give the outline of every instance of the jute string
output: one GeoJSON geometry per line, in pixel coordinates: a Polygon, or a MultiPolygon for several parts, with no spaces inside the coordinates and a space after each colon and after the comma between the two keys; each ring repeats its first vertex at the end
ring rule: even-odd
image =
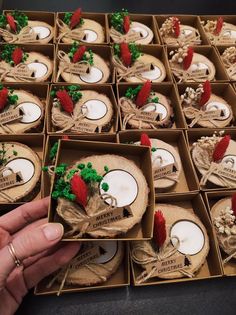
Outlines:
{"type": "Polygon", "coordinates": [[[32,81],[36,80],[36,77],[28,77],[26,78],[16,74],[16,70],[18,69],[25,70],[23,69],[29,70],[28,66],[25,64],[21,63],[13,67],[7,64],[3,65],[4,64],[0,63],[0,81],[4,81],[5,77],[10,77],[14,78],[17,81],[23,81],[25,82],[32,81]]]}
{"type": "MultiPolygon", "coordinates": [[[[184,113],[187,118],[192,119],[192,121],[189,125],[188,123],[188,127],[192,128],[198,121],[204,118],[205,112],[205,111],[200,110],[196,108],[190,107],[187,107],[183,108],[183,110],[184,113]]],[[[215,127],[219,127],[218,126],[214,119],[208,119],[208,121],[214,125],[215,127]]]]}
{"type": "Polygon", "coordinates": [[[122,34],[114,29],[112,26],[110,30],[110,35],[112,38],[114,42],[119,43],[125,42],[129,42],[128,36],[129,38],[130,34],[135,33],[137,33],[133,31],[126,33],[128,34],[122,34]]]}
{"type": "MultiPolygon", "coordinates": [[[[171,173],[173,174],[166,175],[158,179],[165,179],[163,178],[171,180],[177,183],[179,182],[178,177],[176,173],[176,172],[171,173]]],[[[162,161],[162,157],[160,156],[156,156],[153,161],[152,164],[156,164],[155,163],[156,160],[160,160],[161,163],[162,161]]],[[[153,172],[154,172],[156,168],[157,170],[157,167],[153,167],[153,172]]]]}
{"type": "Polygon", "coordinates": [[[233,251],[228,257],[223,260],[223,265],[224,265],[229,262],[232,258],[236,258],[234,257],[236,254],[236,236],[234,235],[232,235],[228,237],[223,241],[222,242],[223,247],[225,250],[230,252],[233,248],[233,251]]]}
{"type": "Polygon", "coordinates": [[[174,75],[179,78],[179,83],[181,82],[185,82],[190,79],[190,80],[195,82],[204,81],[208,79],[208,74],[204,74],[200,76],[195,77],[192,73],[182,69],[176,68],[175,66],[171,65],[171,69],[174,75]]]}
{"type": "MultiPolygon", "coordinates": [[[[3,191],[0,191],[0,196],[7,201],[13,203],[11,202],[15,202],[14,201],[13,197],[12,199],[10,195],[3,191]]],[[[12,173],[14,172],[12,168],[4,166],[3,165],[0,169],[0,177],[3,177],[3,173],[6,171],[10,171],[12,173]]]]}
{"type": "Polygon", "coordinates": [[[63,37],[67,37],[76,40],[78,40],[78,36],[79,38],[81,33],[81,39],[83,39],[86,35],[83,30],[77,29],[70,29],[68,25],[64,23],[61,19],[57,19],[56,22],[57,26],[59,27],[60,33],[57,39],[59,43],[63,37]]]}
{"type": "Polygon", "coordinates": [[[8,38],[7,42],[10,43],[16,43],[14,42],[21,43],[25,43],[27,42],[34,43],[38,41],[36,37],[36,33],[34,32],[33,28],[29,26],[24,26],[18,34],[14,34],[9,31],[5,29],[0,28],[0,34],[2,37],[6,37],[8,38]],[[24,39],[24,36],[28,34],[32,34],[32,39],[24,39]]]}

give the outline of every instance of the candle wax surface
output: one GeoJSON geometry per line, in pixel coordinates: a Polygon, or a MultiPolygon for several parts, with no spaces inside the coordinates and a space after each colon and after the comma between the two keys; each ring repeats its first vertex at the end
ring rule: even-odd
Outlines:
{"type": "MultiPolygon", "coordinates": [[[[181,253],[187,255],[194,255],[198,253],[202,250],[203,247],[205,242],[205,238],[203,233],[201,229],[198,225],[191,221],[186,220],[182,220],[177,222],[172,226],[170,233],[170,237],[178,236],[180,243],[178,250],[181,253]]],[[[177,245],[177,240],[174,238],[172,238],[172,243],[173,245],[177,245]]]]}
{"type": "Polygon", "coordinates": [[[49,28],[42,26],[35,26],[33,27],[32,27],[34,32],[38,35],[39,39],[43,39],[49,36],[50,34],[51,33],[49,28]]]}
{"type": "Polygon", "coordinates": [[[85,114],[86,114],[86,118],[93,120],[97,120],[102,118],[106,115],[107,111],[107,107],[105,103],[99,100],[93,99],[92,99],[85,102],[82,107],[82,113],[85,114]]]}
{"type": "Polygon", "coordinates": [[[226,119],[230,116],[230,111],[228,107],[224,104],[219,102],[214,101],[212,102],[208,102],[210,103],[206,104],[205,109],[206,111],[221,110],[223,111],[224,115],[223,117],[226,119]]]}
{"type": "Polygon", "coordinates": [[[163,104],[159,103],[149,103],[143,107],[143,111],[147,112],[151,112],[155,111],[156,113],[160,113],[161,115],[161,120],[165,119],[166,118],[168,113],[166,108],[163,104]]]}
{"type": "Polygon", "coordinates": [[[80,75],[81,80],[85,82],[91,83],[95,83],[100,81],[101,80],[103,76],[103,72],[99,69],[97,67],[91,66],[90,71],[89,73],[84,75],[80,75]]]}
{"type": "Polygon", "coordinates": [[[101,264],[109,262],[112,258],[116,255],[118,247],[118,242],[116,241],[107,241],[109,242],[103,241],[99,241],[94,244],[102,248],[105,252],[105,253],[100,256],[101,257],[96,258],[94,262],[98,264],[101,264]]]}
{"type": "Polygon", "coordinates": [[[168,151],[164,149],[158,149],[154,152],[152,152],[152,162],[153,166],[158,167],[163,167],[170,164],[175,163],[175,159],[173,155],[168,151]],[[161,157],[162,159],[158,158],[161,157]]]}
{"type": "Polygon", "coordinates": [[[86,38],[81,40],[82,42],[86,42],[90,43],[96,41],[98,37],[96,32],[92,30],[86,29],[84,30],[83,30],[86,35],[86,38]]]}
{"type": "Polygon", "coordinates": [[[47,66],[45,64],[38,62],[33,62],[26,65],[32,70],[34,70],[34,74],[35,78],[40,78],[45,76],[48,70],[47,66]]]}
{"type": "Polygon", "coordinates": [[[230,30],[226,29],[228,30],[224,30],[223,35],[223,37],[226,37],[236,39],[236,31],[234,30],[230,30]]]}
{"type": "MultiPolygon", "coordinates": [[[[136,181],[134,177],[129,173],[123,170],[112,170],[110,171],[104,175],[103,179],[100,184],[100,193],[106,193],[116,198],[118,207],[121,207],[129,205],[134,202],[138,194],[138,186],[136,181]],[[107,192],[105,192],[102,188],[102,184],[106,182],[109,186],[109,188],[107,192]]],[[[108,200],[105,202],[112,203],[110,202],[112,201],[108,200]]]]}
{"type": "MultiPolygon", "coordinates": [[[[226,167],[231,169],[236,170],[236,155],[225,155],[227,156],[224,156],[221,162],[221,164],[222,164],[226,167]]],[[[234,153],[236,154],[236,152],[234,153]]]]}
{"type": "Polygon", "coordinates": [[[141,38],[143,38],[143,39],[147,37],[148,36],[148,32],[146,28],[139,26],[135,26],[137,27],[131,27],[131,30],[137,32],[137,33],[141,33],[141,38]]]}
{"type": "Polygon", "coordinates": [[[188,70],[191,72],[192,71],[207,69],[208,69],[208,66],[205,64],[200,62],[198,63],[194,63],[190,66],[188,70]]]}
{"type": "MultiPolygon", "coordinates": [[[[8,167],[12,169],[15,173],[20,171],[23,178],[24,183],[26,183],[33,177],[35,170],[34,164],[29,160],[24,158],[17,158],[7,163],[5,167],[8,167]]],[[[11,171],[7,170],[3,172],[3,176],[7,176],[11,174],[11,171]]]]}
{"type": "Polygon", "coordinates": [[[149,71],[146,71],[141,73],[142,77],[148,80],[154,80],[158,79],[161,75],[161,71],[158,67],[154,65],[154,69],[149,71]]]}
{"type": "Polygon", "coordinates": [[[41,109],[37,104],[30,102],[26,102],[19,104],[17,107],[21,108],[24,114],[20,121],[22,123],[31,123],[36,121],[41,117],[42,113],[41,109]]]}

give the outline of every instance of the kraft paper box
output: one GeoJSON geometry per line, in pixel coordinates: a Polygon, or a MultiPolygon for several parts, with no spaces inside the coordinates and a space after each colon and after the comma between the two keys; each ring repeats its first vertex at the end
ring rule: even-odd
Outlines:
{"type": "Polygon", "coordinates": [[[223,60],[222,55],[226,49],[231,47],[235,47],[235,45],[217,45],[216,48],[216,50],[220,59],[221,60],[226,73],[227,73],[228,77],[228,80],[232,82],[232,81],[234,82],[236,81],[231,78],[230,77],[227,70],[226,66],[224,64],[223,60]]]}
{"type": "MultiPolygon", "coordinates": [[[[109,35],[107,31],[108,27],[108,25],[107,14],[101,13],[87,12],[83,12],[82,10],[82,18],[87,19],[89,19],[95,21],[100,24],[103,28],[105,35],[105,39],[104,43],[100,43],[103,44],[108,44],[109,42],[109,35]]],[[[56,36],[55,38],[58,43],[62,42],[62,40],[58,41],[59,32],[59,28],[57,22],[58,18],[59,19],[63,21],[65,13],[66,12],[58,12],[56,15],[56,36]]],[[[87,42],[81,41],[82,43],[86,43],[87,42]]],[[[98,45],[100,45],[99,43],[95,43],[98,45]]],[[[88,44],[92,44],[94,43],[90,43],[88,44]]]]}
{"type": "MultiPolygon", "coordinates": [[[[219,17],[222,17],[224,22],[232,24],[236,26],[236,15],[202,15],[200,16],[199,16],[202,26],[203,30],[207,38],[207,35],[205,31],[203,26],[208,20],[213,21],[217,21],[219,17]]],[[[208,37],[207,39],[209,44],[211,44],[211,43],[208,37]]]]}
{"type": "Polygon", "coordinates": [[[160,33],[160,29],[165,21],[167,19],[171,17],[177,17],[182,25],[187,25],[196,28],[199,32],[201,41],[201,45],[208,45],[209,43],[205,33],[202,28],[202,26],[199,17],[195,15],[155,15],[156,26],[158,31],[159,36],[163,45],[165,44],[163,39],[160,33]]]}
{"type": "MultiPolygon", "coordinates": [[[[87,50],[91,49],[94,53],[100,56],[108,65],[110,69],[110,76],[108,80],[105,84],[113,84],[115,83],[115,73],[113,65],[111,59],[112,54],[110,46],[101,45],[94,45],[96,44],[91,45],[87,44],[83,45],[87,47],[87,50]]],[[[57,81],[57,79],[59,66],[58,51],[61,50],[67,53],[69,52],[72,46],[72,44],[57,44],[56,47],[55,63],[54,78],[54,82],[64,82],[64,81],[60,75],[58,79],[57,81]]],[[[93,85],[103,84],[105,83],[95,83],[93,85]]],[[[84,82],[83,84],[89,84],[85,82],[84,82]]]]}
{"type": "MultiPolygon", "coordinates": [[[[41,54],[49,58],[52,63],[54,70],[54,66],[55,60],[54,61],[55,52],[55,48],[53,44],[42,44],[38,45],[34,44],[16,44],[18,48],[19,46],[23,51],[27,53],[30,52],[36,52],[41,54]]],[[[43,82],[44,83],[48,83],[52,82],[53,76],[53,69],[51,74],[47,81],[43,82]]],[[[4,45],[9,45],[5,43],[4,44],[0,44],[0,51],[3,49],[4,45]]],[[[32,82],[28,82],[34,84],[38,84],[38,82],[34,82],[32,79],[32,82]]],[[[21,80],[20,82],[22,82],[21,80]]]]}
{"type": "MultiPolygon", "coordinates": [[[[70,134],[69,139],[74,140],[83,140],[90,141],[107,142],[116,143],[117,141],[117,135],[115,134],[85,134],[83,135],[71,135],[70,134]]],[[[50,160],[50,151],[54,144],[60,139],[64,136],[58,135],[49,135],[46,140],[44,156],[43,163],[44,166],[50,166],[54,163],[50,160]]],[[[49,172],[42,172],[42,196],[45,197],[49,195],[50,194],[51,184],[51,176],[47,173],[49,172]]]]}
{"type": "MultiPolygon", "coordinates": [[[[52,27],[54,28],[53,33],[53,37],[50,43],[53,43],[55,39],[55,14],[54,12],[40,11],[26,11],[20,10],[20,12],[21,12],[28,16],[28,19],[34,21],[39,21],[44,22],[48,24],[52,27]]],[[[14,12],[14,10],[3,10],[3,14],[14,12]]],[[[40,43],[36,43],[37,45],[41,45],[40,43]]]]}
{"type": "MultiPolygon", "coordinates": [[[[167,98],[170,102],[170,104],[173,109],[174,114],[173,123],[172,129],[184,129],[186,128],[185,121],[179,102],[179,101],[175,87],[176,86],[172,83],[166,83],[168,82],[164,83],[152,84],[152,88],[151,89],[152,91],[160,93],[167,97],[167,98]]],[[[118,106],[120,107],[120,98],[124,97],[127,90],[127,89],[131,87],[132,89],[136,88],[136,87],[141,84],[131,83],[120,83],[116,85],[117,92],[118,106]]],[[[123,124],[123,120],[121,110],[120,108],[120,119],[121,130],[124,130],[122,126],[123,124]]],[[[162,128],[158,128],[159,131],[162,128]]],[[[167,129],[169,128],[164,128],[167,129]]],[[[136,129],[131,129],[134,130],[136,129]]]]}
{"type": "MultiPolygon", "coordinates": [[[[145,25],[151,29],[153,33],[153,41],[149,44],[161,44],[158,34],[157,30],[156,30],[154,17],[152,15],[134,14],[129,14],[131,23],[132,23],[132,21],[141,23],[145,25]]],[[[107,31],[109,35],[111,26],[110,21],[111,17],[111,13],[109,13],[108,16],[108,29],[107,31]]],[[[113,43],[113,41],[110,37],[110,43],[113,43]]]]}
{"type": "MultiPolygon", "coordinates": [[[[164,65],[166,72],[166,77],[163,82],[172,82],[172,76],[170,70],[168,61],[165,50],[161,45],[157,45],[155,44],[153,45],[137,45],[139,50],[141,53],[153,56],[160,60],[164,65]]],[[[123,79],[119,81],[118,74],[117,70],[116,69],[116,74],[117,82],[127,82],[123,79]]],[[[114,49],[111,50],[113,50],[112,52],[114,53],[114,49]]],[[[139,60],[138,58],[137,61],[139,60]]]]}
{"type": "MultiPolygon", "coordinates": [[[[193,130],[188,129],[186,132],[187,140],[187,142],[191,158],[192,160],[192,156],[191,154],[193,143],[195,142],[203,136],[207,136],[211,137],[214,133],[214,132],[218,133],[225,129],[208,129],[204,128],[196,129],[196,128],[193,130]]],[[[212,190],[218,191],[223,189],[227,190],[231,189],[230,188],[217,186],[211,183],[207,182],[206,186],[202,189],[199,185],[199,190],[208,191],[214,191],[212,190]]],[[[230,135],[232,140],[236,140],[236,128],[230,129],[229,128],[225,131],[224,135],[230,135]]],[[[200,183],[201,176],[195,166],[195,168],[198,178],[198,182],[200,183]]]]}
{"type": "Polygon", "coordinates": [[[24,133],[22,134],[44,134],[46,126],[46,110],[47,106],[48,98],[49,85],[45,83],[32,84],[30,83],[14,83],[2,82],[1,85],[2,85],[9,89],[18,90],[23,90],[28,92],[38,97],[43,104],[44,106],[44,116],[42,120],[41,124],[34,132],[30,132],[24,133]]]}
{"type": "MultiPolygon", "coordinates": [[[[217,52],[216,53],[216,48],[212,46],[203,45],[201,46],[194,46],[194,52],[195,52],[202,55],[206,57],[214,64],[216,70],[215,79],[211,82],[220,81],[228,81],[228,76],[220,59],[217,52]]],[[[165,49],[167,50],[167,55],[169,61],[171,59],[170,52],[175,50],[178,48],[175,46],[169,46],[165,49]]],[[[174,78],[174,81],[177,82],[177,80],[178,79],[174,78]]],[[[170,61],[169,64],[170,66],[170,61]]]]}
{"type": "Polygon", "coordinates": [[[171,283],[176,283],[192,281],[214,278],[222,276],[223,272],[220,260],[218,248],[215,239],[212,225],[204,203],[202,198],[199,193],[188,193],[190,194],[174,195],[173,194],[167,195],[158,195],[156,200],[158,203],[162,203],[175,205],[183,208],[191,212],[196,214],[201,221],[205,227],[209,238],[209,252],[204,264],[195,275],[192,279],[187,277],[176,279],[161,279],[157,277],[150,279],[142,283],[137,283],[137,277],[142,273],[143,269],[131,260],[131,267],[132,283],[136,286],[144,286],[164,284],[171,283]]]}
{"type": "MultiPolygon", "coordinates": [[[[45,136],[41,134],[42,135],[34,134],[25,134],[23,135],[1,135],[0,142],[15,142],[24,144],[33,150],[38,156],[42,165],[44,149],[45,136]]],[[[37,190],[38,191],[37,195],[32,199],[34,200],[41,199],[41,187],[40,187],[42,183],[39,183],[39,186],[37,190]]]]}
{"type": "MultiPolygon", "coordinates": [[[[220,200],[226,198],[231,198],[232,195],[236,193],[236,190],[232,190],[228,191],[220,190],[221,191],[214,192],[210,192],[204,193],[204,195],[206,202],[211,218],[213,226],[214,227],[213,219],[211,215],[211,208],[220,200]]],[[[221,262],[223,269],[225,275],[230,276],[235,276],[236,274],[236,262],[235,258],[233,258],[225,264],[223,264],[223,260],[229,256],[221,250],[220,249],[219,244],[218,247],[220,254],[221,262]]],[[[217,245],[218,244],[217,237],[215,229],[214,228],[214,232],[217,245]]]]}
{"type": "MultiPolygon", "coordinates": [[[[131,145],[89,141],[69,140],[59,140],[59,144],[55,167],[63,163],[70,165],[82,158],[95,155],[112,154],[118,155],[127,158],[135,163],[142,171],[146,179],[149,188],[148,201],[148,205],[146,211],[143,216],[141,222],[137,224],[130,230],[127,233],[112,239],[110,238],[105,240],[126,240],[145,239],[149,239],[152,237],[153,225],[154,197],[153,179],[151,165],[151,160],[150,149],[147,147],[140,147],[131,145]]],[[[65,227],[65,232],[68,229],[62,221],[56,214],[57,201],[51,198],[49,208],[49,214],[48,216],[49,222],[61,222],[65,227]]],[[[100,240],[102,239],[88,238],[80,238],[64,237],[63,240],[77,241],[100,240]]],[[[53,177],[54,183],[55,181],[55,177],[53,177]]]]}
{"type": "Polygon", "coordinates": [[[194,191],[198,191],[198,183],[196,175],[189,154],[185,138],[183,132],[179,130],[145,130],[141,131],[123,131],[119,132],[118,138],[120,143],[132,143],[140,140],[141,135],[144,131],[150,138],[158,139],[167,143],[173,146],[177,151],[179,155],[181,160],[182,170],[179,178],[179,182],[174,186],[168,190],[164,190],[160,192],[158,191],[158,195],[163,193],[168,194],[173,193],[180,194],[185,192],[194,191]]]}
{"type": "MultiPolygon", "coordinates": [[[[217,83],[213,82],[212,84],[211,82],[211,90],[212,94],[214,94],[224,99],[231,107],[233,114],[233,118],[231,124],[228,126],[223,128],[223,129],[228,131],[229,130],[236,127],[236,120],[235,122],[236,116],[236,109],[235,105],[236,93],[232,86],[228,83],[217,83]]],[[[198,87],[200,83],[180,83],[178,84],[177,85],[178,95],[180,104],[181,104],[181,100],[180,96],[184,93],[187,87],[190,87],[196,90],[198,87]]],[[[187,117],[186,120],[186,125],[188,129],[202,129],[204,128],[196,125],[195,125],[191,128],[189,127],[187,121],[187,117]]],[[[190,119],[189,122],[190,124],[190,119]]]]}
{"type": "MultiPolygon", "coordinates": [[[[76,84],[64,83],[59,83],[55,84],[52,84],[50,88],[48,104],[47,111],[47,133],[50,134],[56,134],[57,130],[55,128],[52,124],[51,117],[51,111],[52,107],[53,99],[50,94],[52,90],[56,88],[57,89],[64,86],[68,86],[72,85],[79,86],[82,88],[80,90],[83,94],[83,90],[90,90],[95,91],[98,93],[105,94],[109,99],[113,106],[114,116],[113,123],[111,129],[107,132],[102,132],[101,134],[107,133],[111,134],[116,132],[118,130],[119,118],[119,110],[118,108],[116,99],[112,88],[109,84],[100,85],[88,84],[90,85],[84,84],[80,85],[76,84]]],[[[67,131],[62,134],[77,134],[78,136],[78,133],[72,133],[71,131],[67,131]]],[[[99,133],[97,132],[93,134],[99,135],[99,133]]],[[[85,134],[89,135],[89,132],[85,134]]]]}
{"type": "MultiPolygon", "coordinates": [[[[125,287],[130,285],[130,272],[129,251],[129,247],[127,242],[123,242],[125,251],[123,260],[117,270],[107,281],[100,284],[85,287],[77,285],[64,285],[64,286],[61,292],[62,294],[66,293],[85,292],[99,290],[109,289],[113,289],[121,287],[125,287]]],[[[54,294],[54,295],[58,293],[60,284],[57,282],[54,283],[52,287],[48,288],[47,285],[52,280],[53,275],[51,275],[42,280],[35,288],[34,293],[36,295],[45,295],[54,294]]]]}

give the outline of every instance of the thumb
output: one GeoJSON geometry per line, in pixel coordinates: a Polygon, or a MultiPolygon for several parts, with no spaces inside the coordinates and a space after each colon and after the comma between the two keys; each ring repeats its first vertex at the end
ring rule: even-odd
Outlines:
{"type": "MultiPolygon", "coordinates": [[[[43,251],[48,249],[55,244],[63,237],[64,229],[62,225],[58,223],[49,223],[42,226],[38,227],[33,231],[27,231],[21,234],[12,240],[12,244],[14,248],[16,257],[21,261],[28,257],[33,256],[42,252],[43,251]]],[[[3,288],[6,280],[8,276],[16,266],[13,258],[9,251],[8,247],[6,246],[0,250],[0,292],[3,288]]]]}

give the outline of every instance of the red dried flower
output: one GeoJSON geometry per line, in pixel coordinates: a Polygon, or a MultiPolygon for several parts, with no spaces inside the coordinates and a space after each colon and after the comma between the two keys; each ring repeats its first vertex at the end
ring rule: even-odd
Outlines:
{"type": "Polygon", "coordinates": [[[211,85],[209,81],[208,80],[204,82],[203,87],[203,92],[201,96],[201,98],[199,102],[199,105],[202,106],[207,103],[210,98],[211,94],[211,85]]]}
{"type": "Polygon", "coordinates": [[[146,133],[142,133],[141,136],[140,141],[142,146],[143,145],[151,147],[151,142],[149,137],[146,133]]]}
{"type": "Polygon", "coordinates": [[[74,107],[72,99],[66,90],[60,90],[56,92],[56,95],[59,100],[61,105],[66,112],[71,113],[73,112],[73,109],[74,107]]]}
{"type": "Polygon", "coordinates": [[[81,8],[78,8],[73,14],[70,21],[70,28],[72,29],[74,28],[80,23],[82,11],[81,8]]]}
{"type": "Polygon", "coordinates": [[[23,52],[21,48],[17,47],[12,53],[12,60],[13,60],[15,65],[18,65],[21,61],[22,63],[23,53],[23,52]]]}
{"type": "Polygon", "coordinates": [[[2,111],[7,104],[8,100],[8,89],[5,87],[3,87],[1,91],[0,89],[0,111],[2,111]]]}
{"type": "Polygon", "coordinates": [[[69,137],[67,135],[63,135],[62,138],[64,140],[69,140],[69,137]]]}
{"type": "Polygon", "coordinates": [[[219,17],[217,21],[215,31],[214,30],[215,35],[219,35],[222,29],[223,25],[224,22],[222,17],[219,17]]]}
{"type": "Polygon", "coordinates": [[[233,195],[231,199],[231,206],[234,213],[234,216],[236,216],[236,193],[234,194],[233,195]]]}
{"type": "Polygon", "coordinates": [[[125,33],[129,33],[128,32],[130,29],[130,17],[127,15],[126,15],[123,20],[123,26],[125,33]]]}
{"type": "Polygon", "coordinates": [[[167,236],[166,233],[166,224],[165,219],[162,212],[159,210],[155,212],[154,221],[154,232],[153,237],[159,249],[163,245],[165,241],[167,236]]]}
{"type": "Polygon", "coordinates": [[[14,31],[16,34],[17,30],[17,29],[15,21],[13,16],[9,14],[6,15],[7,21],[12,31],[14,31]]]}
{"type": "Polygon", "coordinates": [[[83,179],[77,174],[75,174],[72,178],[70,182],[71,186],[72,193],[76,196],[76,202],[80,204],[84,207],[86,206],[87,202],[88,191],[87,186],[83,179]]]}
{"type": "Polygon", "coordinates": [[[184,58],[183,63],[183,69],[186,70],[189,68],[192,62],[194,51],[192,47],[188,47],[187,54],[188,55],[184,58]]]}
{"type": "Polygon", "coordinates": [[[218,162],[218,161],[222,160],[227,149],[230,141],[231,139],[230,135],[226,135],[216,144],[212,157],[214,162],[218,162]]]}
{"type": "Polygon", "coordinates": [[[125,66],[128,67],[131,65],[132,61],[132,57],[131,52],[130,52],[128,43],[123,42],[123,43],[120,44],[120,46],[121,58],[125,66]]]}
{"type": "Polygon", "coordinates": [[[173,26],[174,32],[176,37],[179,37],[180,33],[180,22],[178,18],[177,17],[173,17],[173,26]]]}
{"type": "Polygon", "coordinates": [[[151,80],[150,82],[149,80],[145,82],[138,94],[136,98],[136,103],[137,107],[142,107],[147,101],[149,97],[151,90],[151,80]]]}
{"type": "Polygon", "coordinates": [[[74,62],[72,63],[75,63],[81,60],[84,54],[87,49],[86,46],[80,46],[74,54],[73,57],[72,61],[74,62]]]}

